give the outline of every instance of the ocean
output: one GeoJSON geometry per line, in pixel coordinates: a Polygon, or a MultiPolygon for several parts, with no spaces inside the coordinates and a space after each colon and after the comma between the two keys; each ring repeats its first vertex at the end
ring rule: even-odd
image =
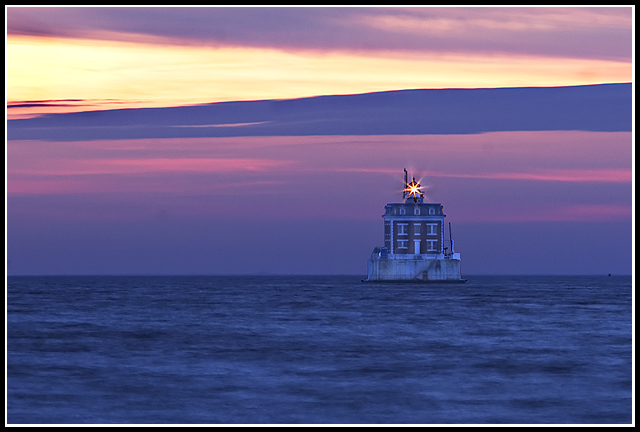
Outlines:
{"type": "Polygon", "coordinates": [[[358,276],[79,276],[7,277],[7,424],[572,424],[632,424],[632,277],[468,276],[467,284],[363,284],[358,276]]]}

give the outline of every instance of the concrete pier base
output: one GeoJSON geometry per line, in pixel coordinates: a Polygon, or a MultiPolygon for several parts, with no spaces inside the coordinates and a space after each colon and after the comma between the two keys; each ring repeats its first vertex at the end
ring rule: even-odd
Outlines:
{"type": "Polygon", "coordinates": [[[451,256],[437,255],[427,256],[423,255],[407,256],[389,255],[386,257],[381,257],[376,254],[372,254],[372,258],[368,260],[368,278],[364,281],[389,281],[440,282],[457,282],[462,283],[467,281],[461,278],[460,265],[460,254],[454,254],[451,256]]]}

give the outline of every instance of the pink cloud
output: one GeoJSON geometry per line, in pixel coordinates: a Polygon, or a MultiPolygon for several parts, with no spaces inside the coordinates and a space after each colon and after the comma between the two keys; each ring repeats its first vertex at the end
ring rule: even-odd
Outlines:
{"type": "Polygon", "coordinates": [[[631,213],[631,183],[633,175],[631,164],[632,137],[630,133],[558,132],[504,132],[473,135],[254,137],[175,139],[109,140],[74,142],[10,141],[7,146],[8,196],[29,195],[34,199],[39,195],[78,195],[79,200],[114,200],[120,203],[155,202],[157,206],[193,199],[192,207],[181,205],[182,211],[209,215],[241,209],[245,202],[238,196],[251,196],[252,204],[264,210],[264,217],[379,220],[384,204],[401,200],[402,169],[406,167],[424,185],[428,200],[442,203],[452,220],[477,221],[628,220],[631,213]]]}
{"type": "Polygon", "coordinates": [[[267,180],[253,179],[249,181],[233,181],[229,179],[221,179],[215,182],[194,181],[183,173],[169,181],[161,176],[144,174],[135,174],[131,175],[117,174],[66,176],[45,176],[39,177],[19,176],[13,176],[8,183],[7,192],[8,196],[29,195],[89,194],[98,194],[111,193],[120,194],[123,200],[132,199],[137,195],[148,194],[159,194],[175,196],[192,194],[197,195],[237,196],[242,189],[254,193],[258,192],[263,195],[273,193],[286,182],[279,180],[267,180]]]}
{"type": "Polygon", "coordinates": [[[430,172],[428,175],[439,177],[460,178],[495,179],[506,180],[554,181],[565,182],[607,182],[626,183],[632,181],[632,169],[627,169],[537,169],[530,172],[513,172],[493,173],[463,174],[436,172],[430,172]]]}
{"type": "Polygon", "coordinates": [[[631,217],[632,213],[632,206],[616,205],[583,204],[585,205],[572,205],[560,208],[554,213],[555,218],[552,220],[567,220],[604,221],[614,219],[627,219],[631,217]]]}
{"type": "Polygon", "coordinates": [[[91,159],[65,160],[57,161],[60,165],[56,166],[55,161],[41,161],[50,167],[13,169],[9,171],[13,174],[44,176],[62,176],[85,175],[155,173],[167,172],[206,173],[219,173],[252,171],[254,172],[271,170],[288,165],[290,161],[244,158],[236,159],[228,158],[139,158],[137,159],[109,159],[99,160],[91,159]]]}
{"type": "MultiPolygon", "coordinates": [[[[441,172],[435,171],[423,172],[422,177],[457,178],[480,179],[511,180],[548,181],[573,182],[607,182],[626,183],[632,181],[632,169],[560,169],[556,170],[550,169],[538,169],[531,172],[498,172],[469,174],[450,172],[441,172]]],[[[383,174],[398,174],[398,168],[373,168],[345,167],[343,168],[328,169],[331,171],[342,172],[374,173],[383,174]]]]}
{"type": "Polygon", "coordinates": [[[456,215],[455,220],[459,222],[549,222],[570,221],[597,222],[630,220],[632,213],[632,209],[631,205],[611,204],[572,204],[570,205],[556,207],[548,206],[538,206],[525,209],[517,208],[501,208],[501,212],[496,212],[495,209],[487,208],[474,209],[473,214],[464,214],[456,215]]]}
{"type": "MultiPolygon", "coordinates": [[[[8,195],[115,192],[135,193],[158,192],[178,194],[183,193],[219,192],[232,186],[219,180],[215,183],[193,184],[186,177],[196,174],[235,174],[260,173],[277,170],[289,165],[287,161],[249,158],[142,158],[137,159],[107,159],[103,160],[89,159],[62,159],[31,161],[31,167],[9,169],[7,189],[8,195]],[[168,180],[164,177],[172,173],[179,175],[168,180]]],[[[279,184],[279,182],[267,179],[251,181],[251,186],[279,184]]],[[[248,186],[247,182],[238,181],[232,187],[248,186]]]]}

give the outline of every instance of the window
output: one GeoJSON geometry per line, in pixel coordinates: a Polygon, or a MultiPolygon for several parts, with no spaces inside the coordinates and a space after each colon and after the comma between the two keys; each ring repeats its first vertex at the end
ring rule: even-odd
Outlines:
{"type": "Polygon", "coordinates": [[[414,223],[414,235],[419,236],[420,234],[420,224],[418,223],[414,223]]]}
{"type": "Polygon", "coordinates": [[[427,223],[427,235],[436,235],[437,233],[437,223],[427,223]]]}
{"type": "Polygon", "coordinates": [[[407,235],[407,229],[408,223],[398,223],[398,235],[407,235]]]}
{"type": "Polygon", "coordinates": [[[400,215],[405,215],[406,213],[406,209],[403,207],[401,207],[400,210],[400,215]]]}
{"type": "Polygon", "coordinates": [[[437,240],[427,240],[427,251],[431,252],[435,252],[436,250],[437,240]]]}
{"type": "Polygon", "coordinates": [[[418,207],[414,208],[414,215],[420,215],[420,209],[421,208],[418,207]]]}
{"type": "Polygon", "coordinates": [[[406,240],[398,240],[398,249],[408,249],[408,240],[404,239],[406,240]]]}
{"type": "Polygon", "coordinates": [[[391,233],[390,222],[385,222],[384,227],[384,234],[385,246],[387,249],[391,249],[391,233]]]}
{"type": "Polygon", "coordinates": [[[435,208],[431,207],[429,207],[429,215],[435,215],[435,208]]]}

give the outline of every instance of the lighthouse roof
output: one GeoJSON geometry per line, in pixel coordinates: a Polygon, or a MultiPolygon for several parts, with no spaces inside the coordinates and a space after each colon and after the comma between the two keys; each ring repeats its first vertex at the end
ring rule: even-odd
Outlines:
{"type": "Polygon", "coordinates": [[[442,204],[438,203],[434,203],[414,202],[412,198],[404,203],[390,203],[385,206],[385,216],[393,217],[398,216],[431,216],[444,217],[443,208],[442,204]]]}

